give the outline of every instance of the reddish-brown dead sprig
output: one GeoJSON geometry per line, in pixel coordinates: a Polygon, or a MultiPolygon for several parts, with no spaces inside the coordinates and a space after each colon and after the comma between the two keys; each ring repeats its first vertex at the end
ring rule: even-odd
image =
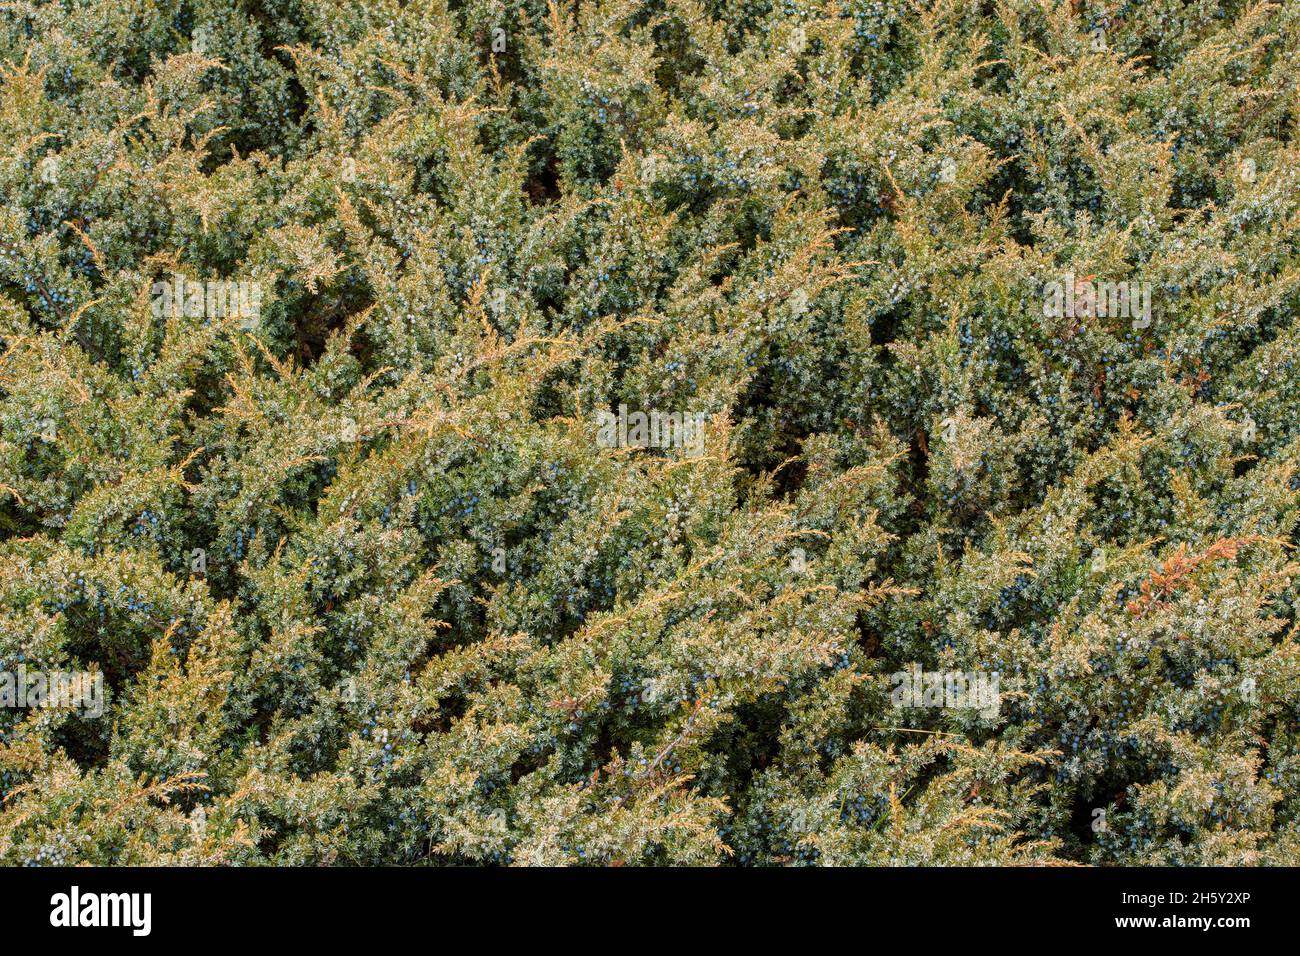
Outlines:
{"type": "Polygon", "coordinates": [[[1180,545],[1177,551],[1163,562],[1159,570],[1151,572],[1141,584],[1139,597],[1127,604],[1128,611],[1135,616],[1141,616],[1154,608],[1167,606],[1174,594],[1203,563],[1221,560],[1234,560],[1242,546],[1262,540],[1259,536],[1245,536],[1240,538],[1225,538],[1217,540],[1205,551],[1199,554],[1189,554],[1185,544],[1180,545]]]}

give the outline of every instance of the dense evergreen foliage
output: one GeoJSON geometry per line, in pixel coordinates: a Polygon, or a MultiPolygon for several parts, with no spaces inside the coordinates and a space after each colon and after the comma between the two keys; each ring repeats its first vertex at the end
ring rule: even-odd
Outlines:
{"type": "Polygon", "coordinates": [[[0,671],[84,672],[103,682],[103,714],[56,706],[0,708],[0,863],[553,864],[1300,863],[1300,654],[1293,536],[1300,516],[1300,4],[1183,0],[521,0],[8,0],[0,5],[0,671]],[[979,702],[900,675],[967,675],[1000,696],[979,702]]]}

